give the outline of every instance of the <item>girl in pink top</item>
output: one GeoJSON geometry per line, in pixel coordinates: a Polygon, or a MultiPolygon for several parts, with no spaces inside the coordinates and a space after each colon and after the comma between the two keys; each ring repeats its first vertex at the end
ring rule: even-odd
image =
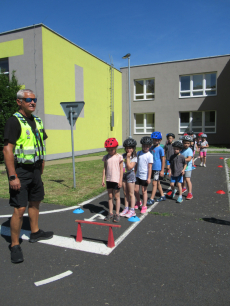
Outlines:
{"type": "Polygon", "coordinates": [[[120,218],[119,214],[120,208],[120,188],[122,187],[123,169],[123,158],[121,154],[116,153],[116,151],[118,144],[117,140],[114,138],[110,138],[105,141],[105,147],[108,153],[108,154],[104,156],[102,160],[104,163],[102,182],[102,187],[106,186],[104,182],[106,176],[106,183],[108,194],[109,213],[104,220],[109,222],[111,219],[115,222],[119,222],[120,218]],[[116,214],[113,214],[113,195],[116,202],[116,214]]]}

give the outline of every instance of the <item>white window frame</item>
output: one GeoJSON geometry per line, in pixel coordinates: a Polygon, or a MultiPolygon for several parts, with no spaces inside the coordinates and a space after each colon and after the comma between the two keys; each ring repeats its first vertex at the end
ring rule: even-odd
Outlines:
{"type": "Polygon", "coordinates": [[[134,116],[134,134],[146,134],[151,135],[152,133],[153,132],[148,132],[145,130],[152,128],[154,132],[155,130],[155,113],[135,113],[134,116]],[[136,115],[144,115],[144,127],[136,127],[136,115]],[[146,114],[147,115],[150,114],[154,115],[154,126],[150,127],[147,127],[147,118],[146,114]],[[138,132],[138,128],[140,131],[140,129],[144,129],[144,132],[138,132]]]}
{"type": "Polygon", "coordinates": [[[139,101],[150,100],[154,100],[155,98],[155,78],[149,78],[147,79],[135,79],[134,82],[134,101],[139,101]],[[154,93],[146,93],[146,81],[148,81],[149,80],[154,80],[154,93]],[[136,81],[143,81],[144,83],[144,92],[140,94],[136,94],[136,81]],[[139,96],[144,96],[144,98],[142,99],[137,99],[135,98],[139,96]],[[148,96],[151,96],[149,95],[154,95],[154,97],[148,98],[148,96]]]}
{"type": "MultiPolygon", "coordinates": [[[[217,111],[215,110],[208,110],[206,111],[187,111],[179,112],[179,134],[184,134],[184,132],[181,132],[181,128],[186,128],[183,126],[181,126],[181,113],[189,113],[189,123],[188,128],[189,130],[193,130],[195,128],[200,128],[200,132],[204,132],[206,134],[214,134],[216,133],[217,117],[217,111]],[[214,111],[215,113],[215,126],[205,126],[205,112],[211,112],[209,111],[214,111]],[[200,126],[192,126],[192,113],[194,113],[195,112],[201,112],[202,114],[202,125],[200,126]],[[213,132],[206,132],[205,129],[207,128],[215,128],[215,131],[213,132]]],[[[195,132],[194,132],[195,134],[197,133],[195,132]]]]}
{"type": "Polygon", "coordinates": [[[217,94],[217,72],[213,71],[215,72],[208,72],[200,74],[185,75],[181,75],[179,78],[179,98],[190,98],[205,97],[216,96],[217,94]],[[207,74],[216,74],[216,87],[215,89],[209,88],[206,89],[206,80],[205,75],[207,74]],[[203,77],[203,89],[193,89],[193,76],[195,76],[196,75],[202,75],[203,77]],[[183,76],[189,76],[190,78],[190,90],[181,90],[181,77],[185,77],[183,76]],[[215,94],[209,95],[206,94],[206,91],[212,91],[215,90],[216,92],[215,94]],[[201,92],[202,90],[203,94],[201,95],[193,95],[193,93],[197,92],[201,92]],[[182,93],[188,93],[191,95],[187,96],[181,96],[182,93]]]}

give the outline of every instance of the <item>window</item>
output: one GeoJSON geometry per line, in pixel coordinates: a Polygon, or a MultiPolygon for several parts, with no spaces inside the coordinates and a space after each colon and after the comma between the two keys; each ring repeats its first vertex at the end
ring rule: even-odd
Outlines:
{"type": "Polygon", "coordinates": [[[146,79],[144,80],[135,80],[134,83],[134,100],[149,100],[154,99],[155,95],[155,80],[153,79],[146,79]]]}
{"type": "Polygon", "coordinates": [[[134,114],[134,133],[137,134],[151,134],[153,131],[154,133],[154,115],[153,113],[149,113],[147,114],[134,114]]]}
{"type": "Polygon", "coordinates": [[[196,112],[190,111],[192,112],[182,112],[180,113],[179,122],[179,133],[183,133],[187,131],[192,130],[196,133],[202,132],[207,133],[216,133],[216,111],[194,111],[196,112]]]}
{"type": "Polygon", "coordinates": [[[217,87],[216,72],[211,73],[191,75],[180,76],[180,97],[183,98],[190,97],[205,96],[209,96],[216,95],[217,91],[217,87]]]}
{"type": "Polygon", "coordinates": [[[5,74],[9,74],[9,69],[8,58],[4,58],[6,59],[0,59],[0,74],[4,73],[5,74]]]}

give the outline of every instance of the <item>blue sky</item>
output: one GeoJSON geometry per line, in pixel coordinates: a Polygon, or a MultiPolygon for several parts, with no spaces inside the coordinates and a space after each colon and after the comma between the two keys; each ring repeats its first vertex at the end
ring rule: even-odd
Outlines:
{"type": "Polygon", "coordinates": [[[13,0],[1,2],[1,17],[0,32],[7,31],[40,23],[44,23],[48,27],[106,62],[110,62],[110,55],[112,56],[116,69],[127,65],[127,61],[121,58],[126,54],[131,52],[131,66],[136,65],[193,58],[230,54],[230,0],[200,0],[186,1],[177,0],[173,1],[127,0],[118,0],[114,1],[108,0],[86,0],[82,1],[76,0],[41,0],[37,1],[31,0],[13,0]]]}

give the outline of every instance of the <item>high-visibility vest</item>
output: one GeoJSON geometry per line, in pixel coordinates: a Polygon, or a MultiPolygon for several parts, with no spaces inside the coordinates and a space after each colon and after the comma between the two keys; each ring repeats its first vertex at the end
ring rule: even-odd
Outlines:
{"type": "Polygon", "coordinates": [[[18,119],[21,127],[21,134],[19,138],[16,142],[16,145],[14,149],[14,154],[16,157],[18,163],[29,164],[33,164],[39,160],[43,160],[46,154],[46,151],[44,143],[44,130],[42,121],[39,117],[32,115],[36,124],[36,130],[33,132],[31,127],[22,115],[21,113],[17,112],[13,115],[18,119]]]}

